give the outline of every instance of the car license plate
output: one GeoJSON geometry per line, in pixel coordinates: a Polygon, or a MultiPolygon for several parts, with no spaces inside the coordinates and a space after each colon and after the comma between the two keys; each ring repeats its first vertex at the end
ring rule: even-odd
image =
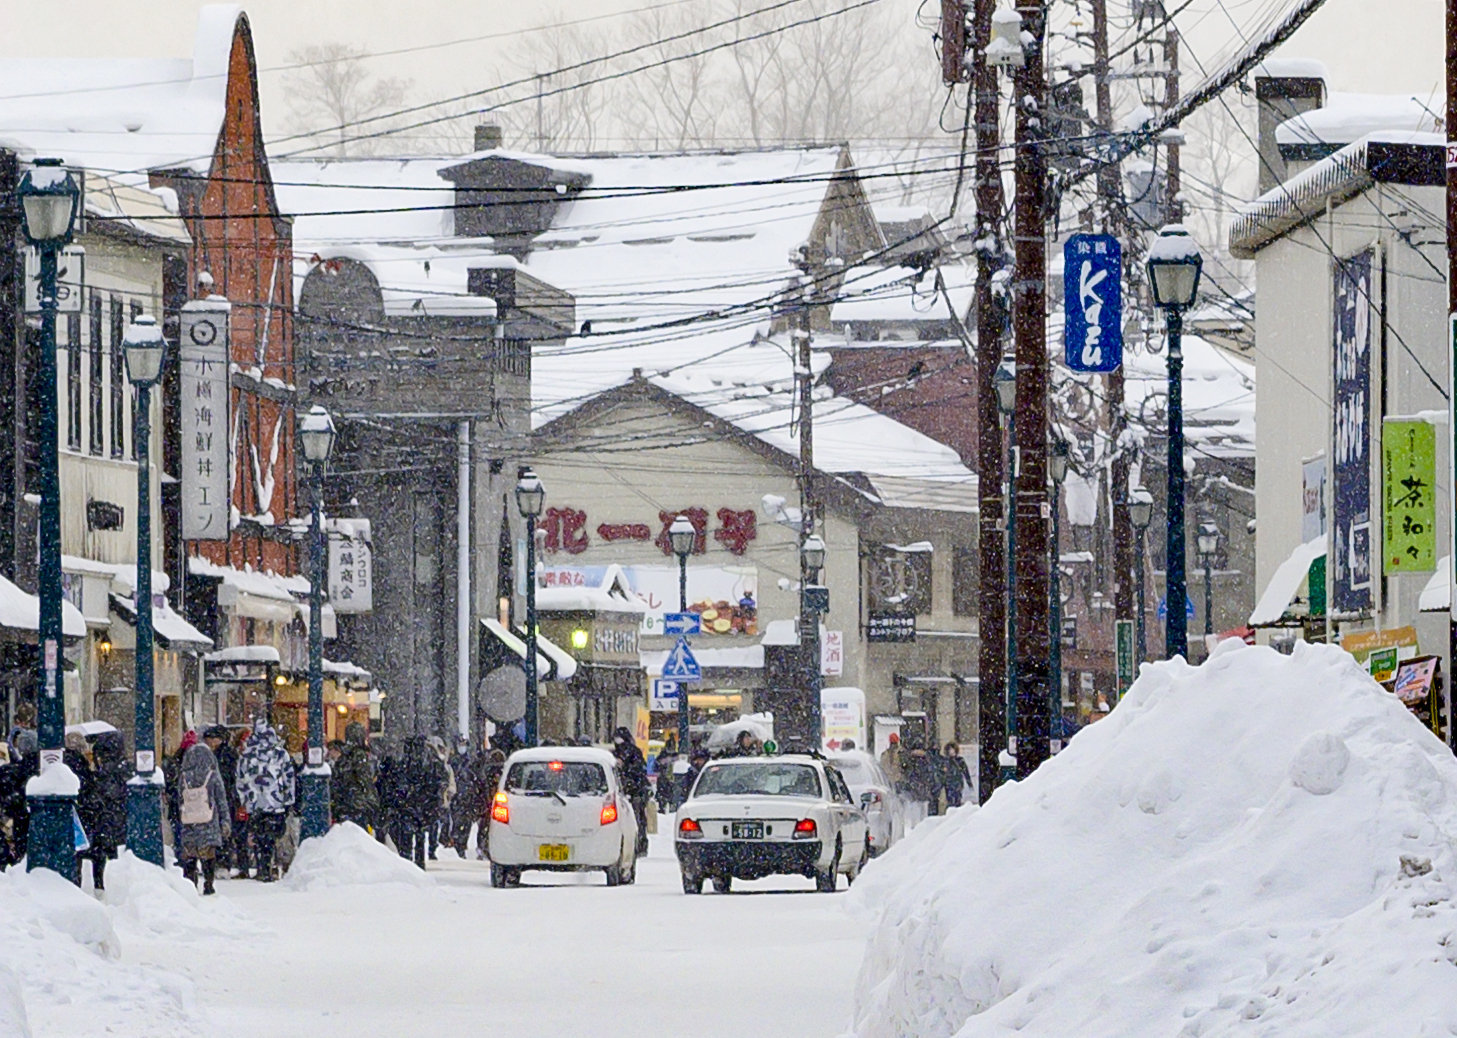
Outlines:
{"type": "Polygon", "coordinates": [[[570,849],[569,845],[543,844],[538,847],[539,860],[549,862],[564,862],[568,860],[570,855],[570,849]]]}
{"type": "Polygon", "coordinates": [[[764,824],[759,821],[750,821],[748,822],[732,822],[731,833],[733,839],[764,839],[764,824]]]}

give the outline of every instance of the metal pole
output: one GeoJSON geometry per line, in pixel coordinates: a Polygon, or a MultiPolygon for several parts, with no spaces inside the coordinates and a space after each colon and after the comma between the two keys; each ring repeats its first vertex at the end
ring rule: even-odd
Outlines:
{"type": "MultiPolygon", "coordinates": [[[[1005,643],[1006,673],[1005,728],[1003,736],[1006,749],[1015,756],[1018,748],[1017,727],[1019,680],[1019,662],[1016,651],[1017,617],[1017,577],[1016,573],[1017,523],[1014,488],[1020,461],[1016,440],[1016,419],[1015,411],[1007,419],[1008,437],[1006,531],[1006,568],[1004,585],[1006,589],[1006,627],[1003,636],[1005,643]]],[[[1015,776],[1015,770],[1005,775],[999,760],[999,782],[1015,776]]]]}
{"type": "Polygon", "coordinates": [[[310,585],[308,735],[307,758],[301,781],[303,800],[301,816],[301,835],[303,839],[325,836],[330,824],[330,769],[324,758],[324,716],[322,662],[322,597],[323,563],[322,498],[323,464],[315,463],[311,471],[310,585]]]}
{"type": "Polygon", "coordinates": [[[161,796],[163,781],[155,761],[154,677],[150,484],[150,383],[136,384],[137,404],[134,431],[137,459],[137,534],[135,594],[136,609],[134,706],[136,775],[128,781],[127,846],[137,857],[159,866],[163,864],[163,844],[161,824],[161,796]]]}
{"type": "Polygon", "coordinates": [[[1186,610],[1187,594],[1185,571],[1185,485],[1182,401],[1182,358],[1181,347],[1182,313],[1176,306],[1165,310],[1168,335],[1168,408],[1167,493],[1166,590],[1165,659],[1188,653],[1186,610]]]}
{"type": "MultiPolygon", "coordinates": [[[[38,378],[41,398],[37,434],[39,445],[39,592],[37,718],[41,770],[62,763],[65,719],[60,658],[63,644],[61,545],[56,353],[56,334],[58,250],[55,245],[40,245],[41,345],[38,378]]],[[[27,869],[48,868],[71,880],[77,878],[72,820],[76,794],[54,793],[29,798],[30,820],[27,853],[27,869]]]]}
{"type": "Polygon", "coordinates": [[[471,479],[470,468],[470,421],[458,422],[457,431],[457,643],[457,712],[458,732],[461,738],[469,740],[471,732],[470,690],[469,686],[470,666],[471,573],[470,566],[471,479]]]}
{"type": "Polygon", "coordinates": [[[1005,636],[1008,587],[1003,578],[1006,567],[1003,524],[1005,463],[994,377],[1001,357],[1004,313],[993,291],[993,278],[1003,260],[999,220],[1003,206],[1002,181],[998,163],[1000,142],[998,73],[984,59],[996,0],[975,0],[972,51],[976,141],[976,240],[984,246],[979,250],[975,291],[977,350],[977,446],[979,507],[978,730],[978,789],[980,802],[985,803],[1000,781],[1000,752],[1006,748],[1007,645],[1005,636]]]}
{"type": "Polygon", "coordinates": [[[1448,576],[1450,598],[1448,671],[1445,689],[1449,722],[1448,746],[1457,745],[1452,724],[1454,665],[1457,660],[1457,475],[1457,403],[1457,165],[1452,158],[1457,141],[1457,0],[1447,0],[1445,14],[1446,46],[1445,52],[1447,153],[1446,182],[1446,240],[1448,263],[1449,315],[1449,417],[1448,426],[1449,514],[1449,552],[1451,560],[1448,576]]]}
{"type": "Polygon", "coordinates": [[[1048,705],[1049,665],[1049,505],[1046,458],[1049,363],[1046,339],[1046,233],[1047,161],[1042,147],[1047,109],[1044,55],[1046,29],[1045,0],[1018,0],[1017,9],[1022,19],[1025,60],[1014,76],[1017,119],[1015,165],[1015,269],[1012,298],[1016,356],[1019,464],[1014,496],[1019,528],[1014,560],[1017,575],[1018,613],[1021,621],[1015,631],[1017,686],[1016,722],[1018,778],[1030,776],[1050,753],[1048,705]]]}
{"type": "Polygon", "coordinates": [[[1054,482],[1052,488],[1052,547],[1050,581],[1050,694],[1048,705],[1050,722],[1056,718],[1057,724],[1050,724],[1050,730],[1055,729],[1061,738],[1062,684],[1062,630],[1060,590],[1060,483],[1054,482]]]}
{"type": "Polygon", "coordinates": [[[524,666],[526,681],[525,741],[526,747],[536,747],[539,743],[539,718],[537,658],[536,570],[535,517],[530,515],[526,519],[527,545],[526,617],[525,659],[524,666]]]}
{"type": "Polygon", "coordinates": [[[1145,580],[1144,561],[1146,557],[1145,529],[1139,528],[1137,532],[1137,555],[1135,564],[1136,574],[1133,579],[1136,596],[1136,657],[1134,671],[1136,679],[1139,664],[1146,660],[1147,654],[1145,619],[1145,580]]]}
{"type": "Polygon", "coordinates": [[[1204,558],[1205,604],[1205,636],[1212,636],[1214,632],[1213,621],[1212,564],[1213,558],[1212,554],[1206,554],[1204,558]]]}
{"type": "MultiPolygon", "coordinates": [[[[689,695],[686,682],[679,682],[679,730],[678,749],[680,758],[687,761],[691,752],[690,712],[689,695]]],[[[680,613],[687,613],[687,556],[680,554],[678,557],[679,569],[680,613]]]]}
{"type": "Polygon", "coordinates": [[[814,490],[813,407],[811,272],[807,254],[800,262],[801,278],[799,301],[800,326],[796,331],[796,366],[799,385],[800,481],[801,504],[800,557],[800,623],[799,640],[804,670],[804,686],[809,698],[804,737],[812,747],[818,748],[822,740],[820,652],[819,645],[819,615],[810,591],[812,575],[804,556],[804,543],[815,531],[817,512],[814,490]]]}

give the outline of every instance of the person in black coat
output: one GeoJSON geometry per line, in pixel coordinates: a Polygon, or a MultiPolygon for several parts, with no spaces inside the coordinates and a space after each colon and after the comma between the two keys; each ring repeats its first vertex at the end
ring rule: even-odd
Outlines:
{"type": "Polygon", "coordinates": [[[637,856],[645,856],[648,850],[646,809],[651,793],[651,785],[648,778],[645,757],[633,738],[632,734],[625,726],[616,728],[613,734],[613,753],[619,762],[624,792],[631,802],[638,825],[637,856]]]}
{"type": "Polygon", "coordinates": [[[93,764],[82,783],[78,803],[78,813],[92,845],[86,856],[91,861],[95,889],[104,890],[104,872],[107,862],[116,858],[119,847],[126,842],[128,782],[133,773],[121,732],[109,731],[96,736],[92,747],[93,764]]]}
{"type": "Polygon", "coordinates": [[[402,755],[381,777],[383,797],[392,820],[392,837],[401,856],[412,860],[423,870],[426,858],[426,830],[437,816],[446,782],[444,764],[422,735],[410,735],[405,741],[402,755]]]}
{"type": "Polygon", "coordinates": [[[38,774],[39,766],[38,744],[34,730],[19,729],[10,747],[10,762],[0,767],[0,810],[11,823],[10,842],[8,846],[0,834],[0,868],[17,863],[27,853],[29,817],[25,788],[28,779],[38,774]]]}
{"type": "Polygon", "coordinates": [[[959,744],[953,741],[946,744],[942,760],[943,766],[946,801],[948,809],[962,806],[964,799],[964,791],[973,785],[966,760],[961,756],[959,744]]]}

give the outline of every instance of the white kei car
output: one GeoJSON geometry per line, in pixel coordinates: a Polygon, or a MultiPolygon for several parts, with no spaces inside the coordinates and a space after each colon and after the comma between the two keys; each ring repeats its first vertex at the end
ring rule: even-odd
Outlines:
{"type": "Polygon", "coordinates": [[[832,753],[830,759],[840,771],[857,802],[866,816],[872,856],[882,854],[903,837],[906,827],[906,822],[903,802],[876,759],[864,751],[852,750],[832,753]]]}
{"type": "Polygon", "coordinates": [[[701,894],[705,878],[710,878],[717,893],[729,893],[733,878],[752,880],[775,874],[793,874],[815,879],[818,891],[832,893],[842,872],[851,883],[870,856],[870,844],[865,817],[835,765],[817,755],[754,756],[714,760],[705,765],[675,819],[675,845],[685,894],[701,894]]]}
{"type": "Polygon", "coordinates": [[[542,747],[515,751],[504,765],[502,781],[491,805],[488,844],[492,887],[519,886],[522,871],[604,871],[608,887],[635,882],[637,825],[631,803],[624,793],[616,759],[606,750],[581,747],[542,747]]]}

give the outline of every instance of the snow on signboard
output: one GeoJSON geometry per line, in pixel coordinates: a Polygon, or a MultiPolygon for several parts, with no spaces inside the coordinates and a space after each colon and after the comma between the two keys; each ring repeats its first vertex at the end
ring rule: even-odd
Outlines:
{"type": "Polygon", "coordinates": [[[183,306],[181,316],[181,463],[182,533],[184,539],[225,540],[229,534],[230,507],[229,332],[229,303],[221,298],[190,301],[183,306]]]}

